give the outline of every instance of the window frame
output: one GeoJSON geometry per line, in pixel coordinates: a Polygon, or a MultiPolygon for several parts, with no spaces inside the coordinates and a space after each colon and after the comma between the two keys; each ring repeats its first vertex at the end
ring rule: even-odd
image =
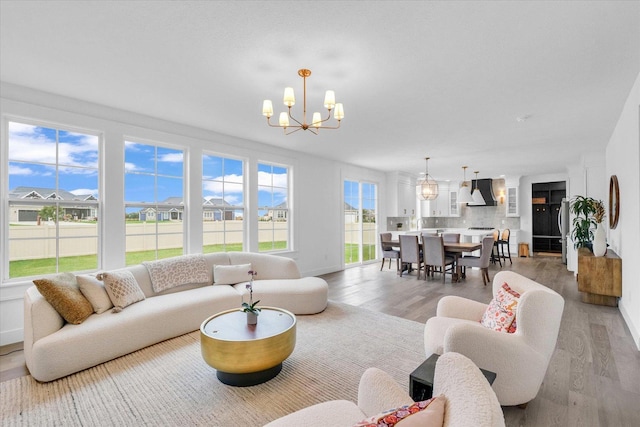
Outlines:
{"type": "Polygon", "coordinates": [[[2,259],[0,269],[0,283],[9,283],[13,281],[19,281],[50,274],[60,273],[60,247],[60,242],[75,239],[96,239],[96,268],[71,271],[81,273],[101,270],[103,263],[103,231],[104,205],[101,201],[104,197],[104,131],[85,127],[47,120],[9,115],[3,115],[1,124],[2,128],[2,138],[6,143],[2,144],[2,161],[0,165],[0,176],[5,184],[0,192],[2,194],[0,218],[4,238],[0,238],[0,248],[6,256],[2,259]],[[38,237],[11,239],[9,232],[10,228],[11,208],[15,205],[40,207],[53,206],[56,211],[66,206],[71,207],[85,207],[95,212],[98,219],[94,235],[84,237],[80,236],[60,236],[60,220],[55,222],[55,237],[45,239],[55,241],[55,272],[47,273],[36,273],[31,275],[10,277],[10,241],[34,241],[43,239],[38,237]],[[44,162],[31,162],[24,160],[9,159],[9,123],[15,123],[42,128],[56,130],[56,160],[55,164],[44,162]],[[45,195],[40,199],[10,199],[9,167],[10,163],[20,163],[51,167],[55,168],[55,192],[57,197],[51,199],[45,195]],[[60,164],[59,159],[60,132],[80,134],[95,137],[97,141],[97,157],[94,168],[72,164],[60,164]],[[98,198],[92,197],[92,200],[64,200],[59,197],[60,190],[68,190],[60,188],[60,168],[69,168],[94,170],[97,178],[98,198]]]}
{"type": "MultiPolygon", "coordinates": [[[[173,144],[155,140],[127,135],[123,135],[122,142],[122,149],[124,166],[123,187],[122,198],[124,210],[124,248],[125,266],[138,264],[137,262],[132,264],[127,262],[127,238],[134,237],[154,236],[155,246],[155,258],[149,261],[163,259],[168,257],[158,257],[158,253],[160,249],[158,240],[160,236],[181,235],[181,255],[187,253],[187,241],[189,232],[188,215],[189,207],[185,200],[188,199],[187,194],[189,148],[188,144],[182,145],[173,144]],[[158,148],[180,151],[182,154],[182,170],[181,181],[182,201],[180,205],[182,212],[180,220],[182,225],[182,229],[180,233],[174,232],[162,233],[158,233],[158,228],[157,214],[162,209],[170,211],[179,205],[165,203],[161,203],[158,199],[154,202],[129,202],[126,200],[127,192],[126,182],[128,173],[126,165],[127,161],[126,155],[128,143],[149,146],[154,148],[154,174],[140,173],[136,175],[145,175],[154,177],[153,197],[158,198],[158,177],[168,177],[163,174],[158,174],[158,148]],[[155,224],[155,233],[140,233],[128,234],[126,226],[127,216],[127,210],[132,207],[141,209],[154,208],[156,213],[155,224]]],[[[177,177],[170,176],[172,179],[177,177]]]]}
{"type": "MultiPolygon", "coordinates": [[[[205,156],[221,158],[224,166],[224,160],[239,161],[242,165],[242,181],[241,183],[243,196],[241,205],[237,204],[221,207],[223,213],[228,210],[235,211],[242,210],[242,232],[241,243],[242,247],[241,251],[246,251],[248,242],[247,217],[247,211],[249,191],[248,184],[248,159],[242,157],[222,153],[218,151],[213,151],[203,150],[201,156],[202,169],[201,180],[202,185],[201,198],[203,206],[202,219],[202,230],[203,238],[202,249],[203,254],[205,245],[204,240],[204,234],[221,233],[219,232],[204,232],[205,217],[207,212],[204,207],[204,186],[205,182],[221,182],[223,187],[223,201],[225,196],[224,183],[237,184],[239,183],[223,180],[205,179],[204,160],[205,156]]],[[[226,220],[223,221],[224,230],[222,231],[224,252],[227,252],[227,239],[226,220]]],[[[224,179],[226,172],[223,165],[222,171],[224,179]]],[[[213,220],[215,222],[215,215],[213,220]]]]}
{"type": "MultiPolygon", "coordinates": [[[[255,215],[256,232],[255,235],[258,253],[273,253],[290,252],[294,250],[293,245],[293,233],[292,228],[293,220],[292,216],[293,196],[293,187],[292,183],[294,166],[276,161],[262,160],[257,160],[255,169],[256,195],[256,207],[253,211],[255,215]],[[275,212],[277,206],[264,206],[260,204],[260,188],[266,186],[261,184],[259,176],[261,166],[267,166],[271,167],[271,174],[273,177],[273,168],[281,168],[286,170],[287,177],[286,182],[286,209],[278,208],[277,216],[282,217],[282,211],[286,211],[286,216],[285,221],[261,221],[260,211],[275,212]],[[260,223],[268,222],[272,224],[271,231],[273,236],[275,236],[276,229],[273,225],[283,222],[287,224],[286,229],[287,238],[285,242],[285,248],[274,248],[275,237],[271,239],[272,248],[269,250],[260,250],[261,243],[260,238],[260,223]]],[[[273,188],[282,188],[273,185],[273,180],[269,187],[273,193],[273,188]]]]}

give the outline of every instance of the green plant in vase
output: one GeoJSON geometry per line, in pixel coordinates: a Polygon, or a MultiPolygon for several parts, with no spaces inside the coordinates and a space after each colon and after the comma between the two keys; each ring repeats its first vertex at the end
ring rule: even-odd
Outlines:
{"type": "Polygon", "coordinates": [[[571,234],[571,238],[574,243],[574,248],[586,247],[590,247],[594,237],[593,230],[597,225],[595,217],[597,210],[597,203],[603,204],[590,197],[580,196],[575,196],[571,201],[570,206],[570,210],[575,216],[572,221],[573,227],[571,234]]]}
{"type": "Polygon", "coordinates": [[[251,270],[247,273],[251,276],[250,281],[246,286],[250,293],[250,303],[242,302],[243,312],[247,313],[247,323],[250,325],[255,325],[257,322],[257,317],[261,309],[257,305],[260,301],[253,302],[252,294],[253,292],[253,279],[255,275],[258,275],[256,271],[251,270]]]}

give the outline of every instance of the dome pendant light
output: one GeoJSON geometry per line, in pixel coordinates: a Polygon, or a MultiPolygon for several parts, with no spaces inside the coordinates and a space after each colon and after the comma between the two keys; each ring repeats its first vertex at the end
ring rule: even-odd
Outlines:
{"type": "Polygon", "coordinates": [[[478,175],[479,171],[473,171],[476,175],[475,186],[471,194],[473,201],[473,205],[481,206],[486,205],[486,202],[480,191],[477,187],[478,187],[478,175]]]}
{"type": "Polygon", "coordinates": [[[428,174],[428,163],[429,157],[426,157],[426,167],[425,176],[417,182],[416,187],[416,193],[417,197],[421,200],[432,200],[438,198],[438,185],[436,181],[428,174]]]}
{"type": "Polygon", "coordinates": [[[466,179],[466,170],[468,166],[463,166],[464,175],[464,179],[459,190],[458,197],[458,202],[461,203],[473,203],[474,201],[471,195],[470,189],[469,188],[469,184],[467,184],[466,179]]]}

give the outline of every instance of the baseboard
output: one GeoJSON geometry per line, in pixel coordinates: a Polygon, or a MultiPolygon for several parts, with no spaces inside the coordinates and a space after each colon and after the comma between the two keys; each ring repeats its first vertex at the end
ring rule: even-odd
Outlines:
{"type": "Polygon", "coordinates": [[[0,331],[0,346],[3,346],[24,341],[24,331],[21,327],[20,329],[16,329],[7,331],[0,331]]]}
{"type": "Polygon", "coordinates": [[[627,326],[631,334],[637,349],[640,351],[640,334],[635,325],[633,324],[632,319],[627,310],[623,300],[620,298],[618,307],[627,326]]]}

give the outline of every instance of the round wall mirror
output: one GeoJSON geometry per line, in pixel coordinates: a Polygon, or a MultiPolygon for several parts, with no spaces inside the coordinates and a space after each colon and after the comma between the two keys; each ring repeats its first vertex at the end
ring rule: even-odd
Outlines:
{"type": "Polygon", "coordinates": [[[615,229],[617,226],[619,217],[620,201],[619,187],[617,177],[616,175],[612,175],[610,179],[609,192],[609,225],[610,229],[615,229]]]}

